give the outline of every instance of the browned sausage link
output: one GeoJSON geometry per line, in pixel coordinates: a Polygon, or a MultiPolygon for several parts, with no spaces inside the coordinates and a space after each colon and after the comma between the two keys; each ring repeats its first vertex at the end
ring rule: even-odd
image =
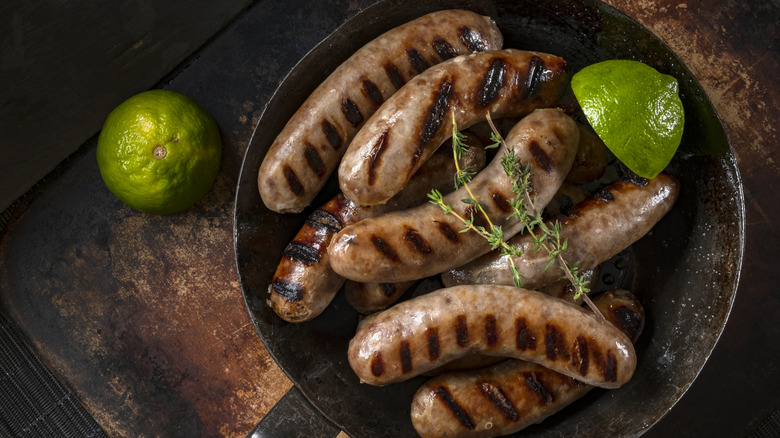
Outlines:
{"type": "MultiPolygon", "coordinates": [[[[576,304],[581,304],[583,299],[581,297],[576,299],[574,298],[576,291],[575,286],[567,279],[563,279],[556,282],[541,287],[537,289],[541,292],[576,304]]],[[[584,285],[588,290],[593,291],[598,283],[600,270],[600,265],[589,269],[582,270],[582,277],[585,281],[584,285]]]]}
{"type": "Polygon", "coordinates": [[[413,280],[411,281],[396,283],[367,283],[347,281],[344,286],[345,297],[350,305],[360,313],[365,315],[386,309],[399,300],[401,296],[413,286],[417,281],[413,280]]]}
{"type": "Polygon", "coordinates": [[[542,53],[507,49],[499,51],[488,51],[455,58],[431,68],[408,83],[385,103],[355,137],[347,150],[339,167],[339,179],[343,194],[361,205],[382,204],[399,191],[414,172],[452,133],[451,114],[453,110],[459,130],[485,120],[488,111],[495,118],[525,115],[537,108],[555,106],[565,83],[566,63],[562,58],[542,53]]]}
{"type": "MultiPolygon", "coordinates": [[[[345,228],[335,236],[329,248],[329,256],[334,270],[349,279],[366,282],[398,282],[424,278],[461,265],[491,250],[487,240],[475,232],[459,233],[465,226],[454,214],[447,214],[439,206],[429,203],[412,209],[394,212],[365,220],[345,228]]],[[[505,141],[523,162],[531,166],[533,191],[536,202],[540,209],[547,204],[557,190],[571,165],[578,140],[578,132],[575,121],[558,109],[539,109],[524,118],[509,133],[505,141]]],[[[511,181],[504,171],[500,160],[506,150],[502,147],[490,164],[469,183],[470,190],[483,205],[493,224],[502,227],[507,238],[520,230],[516,219],[508,220],[511,209],[507,200],[513,197],[511,181]]],[[[469,196],[464,187],[444,197],[444,202],[449,205],[463,218],[471,217],[474,206],[463,202],[469,196]]],[[[483,215],[474,214],[475,224],[486,226],[483,215]]]]}
{"type": "MultiPolygon", "coordinates": [[[[452,361],[426,374],[435,375],[450,371],[456,371],[480,368],[491,365],[505,360],[505,358],[491,356],[475,355],[460,358],[452,361]]],[[[579,305],[583,302],[583,298],[573,299],[576,291],[573,286],[568,280],[565,279],[541,288],[537,291],[579,305]]],[[[587,283],[586,286],[589,290],[594,290],[598,281],[600,267],[592,269],[584,270],[583,275],[587,283]]]]}
{"type": "Polygon", "coordinates": [[[627,290],[623,289],[615,289],[603,292],[593,298],[593,302],[607,321],[614,325],[630,338],[632,343],[636,343],[644,328],[645,320],[644,308],[639,300],[634,294],[627,290]]]}
{"type": "Polygon", "coordinates": [[[636,355],[629,339],[613,325],[604,323],[583,308],[539,292],[507,286],[476,285],[445,288],[398,304],[377,314],[360,329],[350,343],[348,354],[349,363],[362,382],[380,386],[409,379],[466,355],[481,354],[522,359],[539,364],[586,383],[608,388],[619,387],[630,379],[636,366],[636,355]]]}
{"type": "Polygon", "coordinates": [[[547,205],[544,210],[543,215],[546,218],[552,217],[562,213],[568,212],[573,206],[583,201],[590,196],[588,192],[579,186],[570,183],[564,182],[556,193],[551,201],[547,205]]]}
{"type": "Polygon", "coordinates": [[[580,141],[572,168],[566,178],[566,182],[573,184],[583,184],[591,182],[598,179],[603,175],[608,163],[608,155],[606,146],[590,127],[582,124],[578,124],[580,131],[580,141]]]}
{"type": "Polygon", "coordinates": [[[457,55],[471,53],[474,49],[483,50],[499,49],[503,43],[501,34],[492,19],[468,11],[446,10],[429,14],[391,30],[365,45],[342,64],[312,93],[288,122],[271,146],[261,165],[258,175],[258,186],[263,201],[269,209],[279,212],[299,212],[310,203],[338,164],[353,137],[365,121],[399,88],[425,68],[457,55]]]}
{"type": "MultiPolygon", "coordinates": [[[[333,236],[344,227],[358,221],[390,210],[410,207],[425,202],[427,192],[433,188],[441,190],[452,190],[455,165],[452,154],[443,149],[431,158],[415,175],[408,185],[395,197],[385,205],[370,207],[359,207],[340,194],[310,214],[300,231],[285,249],[269,289],[269,303],[279,316],[289,322],[305,322],[318,316],[328,305],[344,282],[344,278],[334,272],[330,266],[327,250],[333,236]]],[[[486,162],[484,146],[475,136],[467,135],[466,143],[471,146],[461,157],[461,165],[482,169],[486,162]]]]}
{"type": "MultiPolygon", "coordinates": [[[[618,180],[572,208],[568,214],[559,216],[562,237],[568,241],[568,247],[562,256],[571,263],[579,262],[580,269],[589,269],[609,259],[642,237],[671,209],[679,194],[679,181],[666,173],[662,173],[642,186],[628,181],[618,180]]],[[[496,252],[492,252],[469,263],[441,274],[444,284],[448,286],[459,284],[514,284],[509,267],[509,259],[496,252]]],[[[524,276],[523,285],[532,289],[552,282],[560,276],[560,271],[553,269],[545,270],[548,260],[543,252],[525,251],[532,246],[532,239],[526,235],[518,235],[509,240],[509,244],[525,250],[524,256],[514,258],[515,265],[524,276]]]]}
{"type": "MultiPolygon", "coordinates": [[[[441,375],[428,381],[415,393],[411,409],[412,424],[422,438],[447,437],[470,438],[485,438],[510,434],[542,421],[581,397],[593,387],[536,364],[517,360],[509,360],[499,364],[479,370],[453,372],[441,375]]],[[[618,290],[603,293],[594,298],[594,302],[608,321],[621,328],[627,319],[632,321],[625,334],[635,339],[638,334],[636,327],[641,328],[644,323],[644,311],[638,300],[629,291],[618,290]]]]}

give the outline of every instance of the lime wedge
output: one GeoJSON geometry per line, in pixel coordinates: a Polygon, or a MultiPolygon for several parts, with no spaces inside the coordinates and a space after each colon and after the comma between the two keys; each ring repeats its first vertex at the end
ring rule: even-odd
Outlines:
{"type": "Polygon", "coordinates": [[[680,145],[684,122],[684,109],[678,94],[678,84],[675,78],[660,73],[653,68],[641,62],[628,60],[610,60],[587,66],[572,77],[572,89],[585,115],[593,128],[605,144],[623,164],[640,176],[652,179],[668,165],[680,145]]]}

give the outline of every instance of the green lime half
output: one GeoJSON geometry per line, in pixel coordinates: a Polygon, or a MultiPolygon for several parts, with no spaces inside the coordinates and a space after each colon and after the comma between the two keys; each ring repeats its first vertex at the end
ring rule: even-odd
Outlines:
{"type": "Polygon", "coordinates": [[[684,112],[682,103],[679,97],[677,80],[671,76],[662,74],[653,68],[641,62],[628,60],[611,60],[590,65],[575,74],[572,79],[572,89],[586,117],[595,131],[617,158],[638,175],[652,179],[668,165],[680,145],[684,122],[684,112]]]}

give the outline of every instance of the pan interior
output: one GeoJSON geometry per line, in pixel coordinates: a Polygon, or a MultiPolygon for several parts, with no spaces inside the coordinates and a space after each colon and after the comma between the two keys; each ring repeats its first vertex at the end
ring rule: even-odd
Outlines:
{"type": "MultiPolygon", "coordinates": [[[[362,11],[319,44],[291,70],[265,108],[247,150],[236,195],[234,240],[239,278],[249,313],[263,342],[280,367],[322,413],[352,437],[415,436],[409,418],[411,397],[425,378],[381,388],[360,384],[346,361],[347,346],[359,318],[340,294],[321,316],[305,324],[289,324],[278,318],[266,303],[268,287],[282,252],[313,208],[296,215],[280,215],[265,209],[257,191],[256,178],[263,156],[288,119],[325,76],[362,45],[392,27],[437,9],[463,8],[494,17],[505,37],[505,47],[543,51],[565,57],[573,72],[591,63],[609,59],[636,59],[678,79],[687,122],[680,150],[667,170],[682,181],[682,193],[673,210],[646,236],[626,252],[632,262],[624,284],[642,299],[648,318],[645,330],[637,346],[638,368],[632,380],[618,391],[595,390],[565,410],[514,436],[603,436],[631,436],[641,434],[662,417],[676,403],[697,376],[721,334],[732,305],[741,267],[744,230],[744,205],[738,171],[725,132],[705,93],[681,61],[645,28],[605,4],[590,0],[560,1],[503,1],[407,2],[387,0],[362,11]]],[[[335,177],[311,205],[319,206],[335,194],[337,188],[335,177]]]]}

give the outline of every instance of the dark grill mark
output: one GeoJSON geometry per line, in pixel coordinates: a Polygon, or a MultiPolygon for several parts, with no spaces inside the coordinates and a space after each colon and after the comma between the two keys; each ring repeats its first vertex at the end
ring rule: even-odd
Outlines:
{"type": "Polygon", "coordinates": [[[331,147],[335,150],[339,150],[342,145],[342,139],[339,133],[333,125],[327,120],[323,120],[321,124],[323,133],[331,147]]]}
{"type": "Polygon", "coordinates": [[[569,360],[569,353],[566,347],[563,333],[556,327],[548,324],[546,327],[545,339],[546,355],[549,360],[556,360],[559,356],[564,359],[569,360]]]}
{"type": "Polygon", "coordinates": [[[526,384],[528,388],[538,396],[542,405],[546,406],[552,403],[553,399],[552,395],[538,378],[535,372],[531,372],[524,374],[526,384]]]}
{"type": "Polygon", "coordinates": [[[516,348],[523,351],[528,350],[536,350],[536,339],[535,337],[528,327],[524,318],[521,317],[516,319],[515,323],[516,335],[516,348]]]}
{"type": "Polygon", "coordinates": [[[384,101],[384,99],[380,91],[376,85],[372,81],[365,79],[362,83],[364,91],[366,95],[376,106],[380,106],[384,101]]]}
{"type": "Polygon", "coordinates": [[[465,315],[458,315],[456,318],[455,328],[456,334],[456,342],[460,347],[464,347],[468,345],[469,339],[468,327],[467,323],[467,319],[465,315]]]}
{"type": "Polygon", "coordinates": [[[319,262],[321,258],[321,254],[317,249],[307,245],[296,242],[292,242],[285,247],[282,255],[305,265],[311,265],[319,262]]]}
{"type": "Polygon", "coordinates": [[[390,297],[394,295],[396,290],[396,284],[392,283],[380,283],[379,287],[382,292],[386,297],[390,297]]]}
{"type": "Polygon", "coordinates": [[[497,387],[488,382],[482,382],[480,385],[481,393],[487,398],[503,413],[505,418],[510,421],[518,421],[519,416],[510,399],[506,395],[500,387],[497,387]]]}
{"type": "Polygon", "coordinates": [[[502,212],[507,214],[512,211],[512,207],[504,196],[500,193],[494,192],[491,196],[495,206],[502,212]]]}
{"type": "Polygon", "coordinates": [[[489,227],[489,223],[483,214],[476,209],[472,204],[464,210],[464,216],[472,220],[474,225],[478,227],[485,227],[485,228],[489,227]]]}
{"type": "Polygon", "coordinates": [[[412,66],[417,72],[418,74],[421,73],[430,67],[430,65],[424,58],[415,48],[409,48],[406,50],[409,61],[412,66]]]}
{"type": "Polygon", "coordinates": [[[611,321],[633,341],[636,341],[643,327],[642,321],[642,317],[630,308],[625,306],[621,306],[611,310],[612,315],[611,321]]]}
{"type": "Polygon", "coordinates": [[[482,42],[478,33],[465,26],[464,26],[459,29],[459,36],[461,40],[468,50],[473,52],[480,51],[484,51],[485,48],[482,42]]]}
{"type": "Polygon", "coordinates": [[[403,238],[409,247],[419,253],[426,255],[432,253],[432,248],[419,233],[415,229],[406,227],[403,238]]]}
{"type": "Polygon", "coordinates": [[[549,156],[539,144],[532,140],[528,147],[530,152],[538,166],[548,174],[552,173],[553,169],[553,163],[549,156]]]}
{"type": "Polygon", "coordinates": [[[303,293],[303,288],[300,284],[291,282],[283,279],[275,279],[272,284],[273,290],[288,302],[292,302],[301,301],[303,293]]]}
{"type": "Polygon", "coordinates": [[[312,145],[306,144],[304,151],[304,156],[310,168],[317,176],[321,178],[325,173],[325,167],[323,162],[317,150],[312,145]]]}
{"type": "Polygon", "coordinates": [[[574,367],[578,369],[579,374],[583,376],[587,375],[589,366],[589,357],[587,340],[582,335],[578,335],[576,339],[571,352],[572,354],[572,360],[571,362],[574,367]]]}
{"type": "Polygon", "coordinates": [[[451,242],[456,243],[459,241],[459,233],[457,232],[448,224],[444,222],[437,222],[439,230],[445,238],[451,242]]]}
{"type": "Polygon", "coordinates": [[[426,336],[428,343],[428,355],[430,361],[434,361],[438,359],[440,355],[440,345],[439,340],[438,331],[436,327],[426,328],[426,336]]]}
{"type": "Polygon", "coordinates": [[[382,357],[381,352],[376,352],[373,356],[371,360],[371,371],[374,376],[377,377],[381,376],[384,372],[384,363],[382,357]]]}
{"type": "Polygon", "coordinates": [[[614,201],[614,196],[609,190],[605,188],[601,188],[596,191],[592,194],[592,198],[600,200],[606,203],[608,203],[614,201]]]}
{"type": "Polygon", "coordinates": [[[405,83],[405,81],[401,75],[397,67],[391,63],[387,63],[384,67],[386,73],[391,82],[396,89],[400,89],[405,83]]]}
{"type": "Polygon", "coordinates": [[[544,62],[539,56],[533,55],[529,62],[529,67],[524,86],[523,97],[527,99],[528,98],[537,92],[542,82],[542,80],[546,67],[544,62]]]}
{"type": "Polygon", "coordinates": [[[485,338],[486,344],[490,347],[496,346],[498,339],[497,324],[495,316],[491,314],[485,316],[485,338]]]}
{"type": "Polygon", "coordinates": [[[433,390],[434,394],[439,398],[455,417],[462,426],[470,430],[475,430],[475,424],[468,414],[454,399],[446,387],[440,386],[433,390]]]}
{"type": "Polygon", "coordinates": [[[493,60],[487,73],[483,79],[478,93],[477,106],[479,108],[483,108],[488,106],[496,100],[504,86],[506,74],[506,68],[502,59],[497,58],[493,60]]]}
{"type": "Polygon", "coordinates": [[[618,371],[617,366],[617,360],[612,351],[607,351],[607,357],[604,375],[605,380],[613,382],[617,381],[618,376],[617,375],[618,371]]]}
{"type": "Polygon", "coordinates": [[[443,61],[457,56],[457,53],[453,47],[445,40],[438,36],[433,39],[432,47],[443,61]]]}
{"type": "Polygon", "coordinates": [[[395,251],[393,247],[379,236],[375,235],[371,237],[371,241],[380,254],[389,260],[396,263],[400,263],[400,259],[398,255],[395,251]]]}
{"type": "Polygon", "coordinates": [[[431,106],[428,110],[428,114],[424,123],[418,139],[418,147],[410,164],[410,174],[414,171],[427,145],[435,135],[441,126],[449,104],[452,93],[452,79],[444,79],[441,83],[431,106]]]}
{"type": "Polygon", "coordinates": [[[593,363],[599,373],[604,374],[605,366],[605,361],[604,357],[599,349],[594,349],[591,353],[592,355],[593,363]]]}
{"type": "Polygon", "coordinates": [[[283,173],[289,188],[292,193],[299,197],[305,196],[305,190],[300,180],[297,176],[294,170],[289,166],[284,166],[283,173]]]}
{"type": "Polygon", "coordinates": [[[317,209],[310,214],[306,221],[307,224],[316,228],[324,228],[333,233],[339,232],[343,226],[337,217],[326,211],[321,209],[317,209]]]}
{"type": "Polygon", "coordinates": [[[341,110],[347,120],[352,126],[356,128],[360,126],[363,121],[363,117],[357,105],[352,100],[348,99],[343,100],[341,104],[341,110]]]}
{"type": "Polygon", "coordinates": [[[404,375],[412,370],[412,360],[410,346],[408,341],[402,341],[400,344],[399,353],[402,371],[404,375]]]}
{"type": "Polygon", "coordinates": [[[372,148],[369,160],[368,173],[368,183],[371,187],[375,183],[376,177],[376,170],[380,163],[382,155],[387,145],[388,134],[387,130],[381,134],[379,138],[372,148]]]}

